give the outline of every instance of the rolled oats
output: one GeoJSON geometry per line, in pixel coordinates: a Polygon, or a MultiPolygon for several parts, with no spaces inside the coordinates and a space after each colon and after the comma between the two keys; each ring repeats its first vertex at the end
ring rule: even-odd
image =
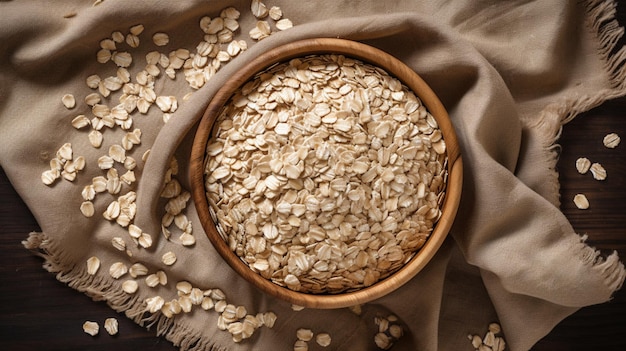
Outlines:
{"type": "Polygon", "coordinates": [[[169,266],[173,265],[176,261],[176,256],[173,252],[169,251],[162,255],[162,262],[167,265],[169,266]]]}
{"type": "Polygon", "coordinates": [[[122,43],[124,40],[124,34],[119,31],[115,31],[111,33],[111,39],[116,43],[122,43]]]}
{"type": "Polygon", "coordinates": [[[257,40],[261,40],[267,37],[271,34],[271,29],[269,23],[266,21],[257,21],[256,25],[249,31],[249,35],[251,39],[257,40]]]}
{"type": "Polygon", "coordinates": [[[72,160],[73,156],[73,152],[71,143],[64,143],[58,150],[56,154],[56,157],[63,161],[65,161],[72,160]]]}
{"type": "Polygon", "coordinates": [[[132,55],[128,52],[114,52],[111,56],[111,60],[119,67],[125,67],[123,68],[129,67],[132,62],[132,55]]]}
{"type": "Polygon", "coordinates": [[[138,283],[134,280],[127,280],[122,283],[122,289],[125,293],[129,294],[133,294],[137,291],[138,287],[138,283]]]}
{"type": "Polygon", "coordinates": [[[589,171],[591,164],[590,160],[587,158],[583,157],[576,159],[576,167],[577,171],[581,174],[585,174],[589,171]]]}
{"type": "Polygon", "coordinates": [[[155,313],[159,311],[163,306],[165,302],[163,298],[160,296],[156,296],[145,299],[146,309],[148,311],[151,313],[155,313]]]}
{"type": "Polygon", "coordinates": [[[227,7],[220,12],[220,17],[225,18],[233,19],[235,20],[239,19],[240,15],[240,12],[234,7],[227,7]]]}
{"type": "Polygon", "coordinates": [[[604,167],[599,163],[594,163],[590,166],[590,170],[595,180],[605,180],[607,176],[607,173],[604,167]]]}
{"type": "Polygon", "coordinates": [[[576,194],[573,200],[577,208],[582,209],[588,209],[590,204],[587,198],[584,194],[576,194]]]}
{"type": "Polygon", "coordinates": [[[316,335],[315,339],[318,345],[322,346],[323,347],[328,347],[331,343],[332,340],[330,334],[326,333],[320,333],[316,335]]]}
{"type": "Polygon", "coordinates": [[[158,32],[160,33],[155,33],[152,38],[155,45],[158,46],[166,46],[169,42],[169,37],[166,33],[158,32]]]}
{"type": "Polygon", "coordinates": [[[82,203],[81,202],[80,210],[82,214],[86,217],[91,217],[94,215],[95,211],[93,203],[90,201],[86,201],[82,203]]]}
{"type": "MultiPolygon", "coordinates": [[[[259,74],[236,92],[215,123],[213,136],[207,145],[205,187],[217,228],[233,251],[253,270],[277,284],[296,290],[318,293],[354,290],[373,284],[398,269],[424,244],[441,213],[440,205],[445,185],[445,143],[434,119],[423,106],[420,100],[397,80],[378,69],[347,57],[327,55],[295,59],[259,74]]],[[[175,214],[179,206],[170,200],[168,213],[175,214]]]]}
{"type": "Polygon", "coordinates": [[[99,326],[97,322],[90,321],[86,321],[83,325],[83,331],[88,334],[92,336],[96,336],[99,332],[99,326]]]}
{"type": "Polygon", "coordinates": [[[58,170],[47,170],[43,172],[42,171],[41,178],[42,182],[46,185],[50,185],[54,183],[56,179],[60,178],[60,171],[58,170]]]}
{"type": "Polygon", "coordinates": [[[139,45],[140,44],[140,40],[138,36],[131,33],[126,36],[126,43],[132,48],[137,48],[139,45]]]}
{"type": "Polygon", "coordinates": [[[148,248],[151,247],[153,242],[152,237],[150,234],[146,233],[141,233],[140,237],[137,239],[140,246],[144,248],[148,248]]]}
{"type": "Polygon", "coordinates": [[[603,138],[603,142],[604,146],[611,149],[616,148],[619,144],[621,140],[621,139],[617,133],[609,133],[603,138]]]}
{"type": "Polygon", "coordinates": [[[116,262],[111,265],[109,269],[109,273],[114,279],[118,279],[124,275],[128,272],[128,267],[122,262],[116,262]]]}
{"type": "MultiPolygon", "coordinates": [[[[148,268],[144,265],[140,263],[134,263],[129,269],[129,274],[134,278],[141,276],[147,275],[148,271],[148,268]]],[[[157,276],[157,280],[158,282],[158,278],[157,276]]]]}
{"type": "Polygon", "coordinates": [[[269,10],[268,15],[269,13],[270,18],[271,18],[275,21],[277,21],[281,19],[283,15],[282,10],[280,7],[276,6],[272,6],[269,10]]]}
{"type": "Polygon", "coordinates": [[[113,247],[115,248],[119,251],[125,251],[126,249],[126,244],[122,237],[113,237],[111,241],[113,247]]]}
{"type": "Polygon", "coordinates": [[[107,318],[104,323],[104,327],[108,334],[111,335],[116,335],[118,332],[119,325],[117,319],[115,318],[107,318]]]}
{"type": "MultiPolygon", "coordinates": [[[[78,115],[72,119],[72,126],[77,129],[89,128],[88,139],[92,147],[99,148],[103,145],[105,130],[119,127],[126,132],[119,144],[107,143],[107,150],[97,162],[104,175],[93,177],[90,184],[82,186],[81,195],[84,201],[80,209],[84,216],[93,217],[95,196],[106,191],[114,195],[127,193],[108,203],[98,203],[98,207],[105,206],[103,217],[128,229],[130,243],[146,248],[152,246],[152,236],[144,232],[133,223],[136,210],[135,200],[136,194],[128,190],[134,187],[137,162],[129,156],[134,146],[140,144],[141,130],[130,131],[134,124],[132,114],[146,114],[154,103],[163,113],[163,122],[167,121],[178,108],[178,102],[174,96],[158,96],[155,91],[162,68],[168,78],[175,79],[179,70],[184,71],[185,78],[192,88],[198,89],[222,67],[249,46],[245,40],[234,40],[235,32],[239,30],[239,11],[231,7],[222,10],[219,17],[211,19],[207,17],[201,20],[201,28],[206,34],[203,42],[199,44],[195,53],[185,49],[178,49],[163,53],[153,51],[146,54],[146,67],[138,67],[132,50],[122,52],[121,47],[137,48],[141,42],[140,37],[145,27],[140,24],[132,26],[127,34],[117,31],[101,41],[95,60],[101,63],[113,62],[117,67],[115,74],[108,76],[93,74],[86,78],[86,85],[95,91],[86,95],[83,101],[91,110],[92,116],[78,115]],[[109,100],[119,96],[119,103],[109,105],[109,100]],[[125,172],[121,171],[118,164],[123,164],[125,172]],[[134,67],[132,76],[128,68],[134,67]]],[[[220,317],[223,328],[233,333],[233,340],[240,341],[250,337],[256,328],[265,325],[271,328],[276,320],[275,313],[248,315],[245,307],[232,305],[226,302],[224,293],[218,289],[201,290],[192,287],[185,295],[167,302],[161,297],[155,296],[145,300],[146,308],[151,313],[161,312],[168,318],[182,312],[190,312],[196,304],[204,309],[211,309],[217,304],[222,313],[220,317]]],[[[174,179],[163,193],[170,200],[166,207],[166,214],[181,232],[179,243],[185,246],[195,245],[195,238],[192,234],[192,224],[184,213],[190,194],[182,190],[179,183],[174,179]]],[[[50,186],[60,177],[72,182],[85,166],[85,157],[73,155],[71,144],[67,143],[58,150],[56,156],[50,163],[51,168],[41,173],[42,182],[50,186]]],[[[148,276],[148,268],[137,262],[128,268],[124,262],[115,262],[109,266],[109,274],[115,279],[121,279],[127,272],[132,277],[146,276],[146,284],[154,287],[167,284],[167,277],[164,271],[158,271],[148,276]]],[[[110,245],[132,258],[132,253],[123,237],[112,237],[110,245]]],[[[131,279],[121,282],[121,289],[128,294],[134,294],[138,288],[137,280],[131,279]]],[[[99,258],[92,257],[87,260],[87,273],[94,276],[100,265],[99,258]]],[[[169,36],[164,33],[156,33],[152,38],[155,45],[164,46],[169,44],[169,36]]],[[[270,24],[264,21],[257,26],[260,38],[271,34],[270,24]]],[[[105,328],[112,335],[117,333],[117,320],[110,318],[105,321],[105,328]]],[[[69,109],[76,107],[76,101],[70,93],[61,98],[65,107],[69,109]]],[[[259,1],[256,6],[257,15],[267,17],[270,11],[259,1]]],[[[176,258],[171,251],[163,255],[164,264],[173,264],[176,258]]],[[[272,11],[272,19],[277,22],[283,14],[276,6],[272,11]]],[[[292,165],[284,165],[289,174],[295,177],[292,165]]],[[[243,164],[237,163],[231,170],[236,171],[243,169],[243,164]]],[[[146,162],[150,149],[142,154],[142,161],[146,162]]],[[[182,101],[189,99],[191,93],[187,93],[182,101]]],[[[167,178],[178,172],[172,169],[167,178]]],[[[294,217],[290,221],[295,224],[298,219],[294,217]]],[[[276,27],[287,25],[286,21],[276,27]]],[[[102,2],[97,0],[94,5],[102,2]]]]}
{"type": "Polygon", "coordinates": [[[96,58],[98,62],[103,64],[106,63],[111,60],[112,56],[112,54],[110,50],[106,49],[101,49],[97,52],[96,57],[96,58]]]}
{"type": "Polygon", "coordinates": [[[87,273],[91,275],[95,275],[97,272],[100,266],[100,261],[97,257],[93,256],[87,260],[87,273]]]}
{"type": "Polygon", "coordinates": [[[100,131],[96,130],[92,130],[88,135],[88,140],[89,138],[90,143],[93,147],[98,148],[102,145],[103,139],[103,135],[100,131]]]}
{"type": "Polygon", "coordinates": [[[64,96],[63,94],[62,101],[63,105],[68,109],[71,109],[75,107],[76,103],[74,96],[71,94],[65,94],[64,96]]]}
{"type": "Polygon", "coordinates": [[[159,277],[155,274],[150,274],[145,278],[145,282],[147,286],[152,287],[156,287],[158,284],[159,286],[159,277]]]}
{"type": "Polygon", "coordinates": [[[506,348],[506,343],[504,339],[501,335],[502,330],[498,323],[490,323],[488,329],[483,338],[479,335],[467,335],[468,339],[476,351],[504,351],[506,348]]]}
{"type": "Polygon", "coordinates": [[[290,28],[294,26],[293,25],[292,21],[286,18],[282,19],[281,19],[276,22],[276,28],[280,30],[285,30],[290,28]]]}
{"type": "Polygon", "coordinates": [[[296,335],[297,339],[300,340],[307,342],[313,339],[314,333],[309,329],[302,328],[297,330],[296,335]]]}
{"type": "Polygon", "coordinates": [[[89,76],[86,79],[86,84],[89,88],[96,89],[97,89],[101,80],[101,79],[98,75],[94,74],[89,76]]]}
{"type": "Polygon", "coordinates": [[[101,49],[105,49],[107,50],[114,51],[117,49],[116,44],[116,42],[112,39],[107,38],[100,41],[100,45],[101,49]]]}
{"type": "Polygon", "coordinates": [[[252,0],[251,3],[251,7],[250,9],[252,13],[256,18],[261,19],[265,17],[269,14],[269,12],[266,6],[262,1],[258,0],[252,0]]]}
{"type": "Polygon", "coordinates": [[[375,343],[378,348],[385,350],[389,349],[392,345],[392,343],[389,336],[384,333],[380,332],[375,335],[374,340],[375,343]]]}
{"type": "Polygon", "coordinates": [[[195,245],[195,237],[192,235],[188,233],[184,233],[180,235],[179,239],[180,241],[183,246],[191,246],[195,245]]]}
{"type": "Polygon", "coordinates": [[[296,340],[296,342],[294,344],[293,350],[296,351],[307,351],[309,350],[307,342],[303,340],[296,340]]]}

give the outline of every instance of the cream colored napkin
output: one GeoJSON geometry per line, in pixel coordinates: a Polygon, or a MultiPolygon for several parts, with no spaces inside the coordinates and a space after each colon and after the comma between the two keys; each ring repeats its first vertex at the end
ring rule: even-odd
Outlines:
{"type": "MultiPolygon", "coordinates": [[[[266,0],[267,8],[278,5],[295,26],[257,42],[248,36],[255,23],[248,1],[98,1],[97,5],[77,0],[46,6],[33,2],[0,2],[4,19],[0,24],[0,162],[12,183],[38,220],[43,232],[31,234],[24,244],[46,258],[44,266],[66,284],[108,304],[142,325],[150,325],[183,350],[292,350],[298,328],[310,328],[315,334],[329,333],[333,340],[327,350],[374,350],[375,317],[397,316],[405,334],[393,343],[398,350],[472,350],[467,334],[484,334],[489,322],[500,321],[510,350],[526,350],[550,331],[553,326],[580,307],[607,301],[624,282],[624,267],[615,254],[603,258],[583,242],[560,211],[554,145],[561,125],[581,112],[625,92],[624,50],[613,46],[624,30],[613,20],[614,4],[610,1],[413,1],[304,1],[266,0]],[[361,307],[360,315],[348,309],[294,311],[290,305],[264,295],[236,275],[218,256],[203,233],[191,200],[183,196],[189,190],[187,161],[195,124],[212,95],[233,72],[264,51],[295,40],[314,37],[338,37],[362,41],[386,51],[404,61],[428,82],[448,109],[461,142],[465,168],[461,207],[450,237],[426,269],[396,292],[361,307]],[[234,39],[246,41],[248,49],[222,66],[200,89],[190,87],[183,69],[168,71],[161,67],[154,81],[155,96],[175,96],[178,106],[165,113],[154,103],[146,113],[131,112],[132,125],[117,124],[102,128],[103,146],[93,148],[88,137],[92,127],[76,129],[71,122],[81,114],[93,122],[94,112],[83,100],[90,94],[106,95],[107,91],[88,87],[87,77],[97,74],[103,81],[118,74],[115,61],[96,62],[102,39],[124,37],[111,51],[118,64],[131,57],[129,81],[138,82],[150,51],[168,54],[182,48],[195,55],[205,33],[199,28],[203,16],[216,17],[230,5],[242,12],[234,39]],[[182,280],[203,291],[220,288],[229,304],[245,307],[248,315],[272,312],[278,317],[272,328],[260,326],[250,338],[235,344],[229,332],[218,329],[218,312],[193,304],[191,311],[171,317],[145,311],[158,295],[166,302],[179,298],[175,285],[182,280]],[[85,187],[108,174],[97,165],[113,144],[128,146],[125,157],[135,159],[134,182],[129,172],[118,193],[99,192],[92,201],[96,213],[88,219],[80,211],[85,187]],[[169,199],[160,196],[164,185],[176,181],[182,185],[180,225],[189,219],[195,245],[183,246],[183,230],[166,222],[169,239],[163,234],[162,221],[169,199]],[[46,186],[41,179],[62,146],[71,143],[73,161],[82,156],[87,163],[72,181],[61,178],[46,186]],[[127,228],[102,216],[113,201],[134,202],[138,211],[129,220],[145,234],[140,241],[148,248],[136,245],[127,228]],[[168,281],[151,288],[143,276],[132,277],[130,272],[115,280],[108,270],[117,261],[128,267],[141,262],[151,275],[163,270],[168,281]],[[163,47],[153,44],[153,33],[168,33],[170,42],[163,47]],[[93,275],[86,270],[89,257],[98,257],[101,268],[93,275]],[[141,130],[141,143],[129,145],[127,131],[141,130]],[[122,290],[123,282],[136,280],[138,291],[131,295],[122,290]],[[139,47],[128,46],[125,35],[138,30],[139,47]],[[162,263],[162,254],[172,251],[178,259],[171,267],[162,263]],[[66,93],[76,97],[76,106],[68,109],[60,102],[66,93]],[[127,250],[119,251],[110,242],[117,237],[124,241],[127,250]]],[[[113,91],[99,103],[112,108],[119,104],[122,90],[115,91],[115,78],[105,84],[113,91]]],[[[121,177],[128,170],[118,161],[113,166],[121,177]]],[[[322,349],[310,340],[310,349],[322,349]]]]}

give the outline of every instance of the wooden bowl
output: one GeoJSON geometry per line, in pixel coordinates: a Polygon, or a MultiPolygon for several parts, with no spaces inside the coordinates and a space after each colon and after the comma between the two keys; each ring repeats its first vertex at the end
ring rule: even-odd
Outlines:
{"type": "Polygon", "coordinates": [[[294,42],[278,47],[259,56],[233,75],[219,90],[211,100],[201,120],[193,142],[190,161],[190,171],[192,194],[199,217],[208,237],[218,252],[235,271],[260,290],[275,297],[303,307],[326,309],[347,307],[365,303],[381,297],[397,289],[411,279],[429,262],[446,238],[455,217],[460,200],[462,180],[462,164],[460,152],[455,132],[445,109],[438,98],[426,83],[412,70],[399,60],[380,50],[364,44],[348,40],[327,38],[317,38],[294,42]],[[256,273],[231,250],[218,232],[209,211],[209,205],[205,191],[205,152],[214,122],[233,93],[257,73],[276,63],[287,61],[292,58],[308,56],[314,54],[341,54],[382,68],[402,82],[419,97],[438,123],[447,147],[447,167],[448,175],[441,216],[423,247],[414,255],[412,259],[396,272],[372,285],[357,291],[333,294],[313,294],[294,291],[278,285],[256,273]]]}

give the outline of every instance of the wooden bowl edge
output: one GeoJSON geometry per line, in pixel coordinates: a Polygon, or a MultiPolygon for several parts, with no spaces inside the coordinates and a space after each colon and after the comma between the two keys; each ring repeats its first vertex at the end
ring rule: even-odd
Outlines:
{"type": "Polygon", "coordinates": [[[192,195],[202,226],[213,245],[223,259],[240,275],[257,288],[273,296],[297,305],[309,308],[328,309],[348,307],[368,302],[381,297],[398,288],[414,277],[433,257],[447,236],[457,211],[460,198],[462,179],[462,163],[457,138],[446,110],[432,90],[417,73],[391,55],[368,45],[343,39],[327,38],[313,38],[287,44],[260,55],[234,74],[216,93],[205,110],[194,136],[190,160],[190,179],[192,186],[192,195]],[[214,223],[209,214],[209,206],[204,187],[204,162],[205,152],[213,124],[220,110],[234,92],[257,72],[277,63],[301,56],[328,53],[341,54],[379,66],[408,86],[417,95],[437,121],[446,141],[449,173],[444,203],[442,207],[442,216],[426,243],[406,265],[390,276],[371,286],[352,292],[337,294],[310,294],[294,291],[276,284],[254,272],[238,257],[233,253],[217,231],[214,223]]]}

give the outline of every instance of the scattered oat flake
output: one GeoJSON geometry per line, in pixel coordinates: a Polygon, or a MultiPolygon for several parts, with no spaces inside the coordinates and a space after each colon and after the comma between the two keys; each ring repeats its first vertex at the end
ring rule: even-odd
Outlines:
{"type": "Polygon", "coordinates": [[[321,347],[326,347],[330,345],[332,340],[330,335],[327,333],[320,333],[318,334],[317,334],[315,339],[318,345],[323,346],[321,347]]]}
{"type": "Polygon", "coordinates": [[[484,336],[477,335],[473,335],[469,334],[467,337],[470,342],[476,351],[504,351],[506,348],[506,343],[504,339],[501,335],[501,326],[497,323],[490,323],[488,329],[488,330],[484,336]]]}
{"type": "Polygon", "coordinates": [[[81,204],[80,209],[81,213],[86,217],[91,217],[93,216],[95,212],[93,203],[90,201],[86,201],[81,204]]]}
{"type": "Polygon", "coordinates": [[[378,333],[375,335],[374,340],[375,343],[378,348],[385,350],[389,349],[392,345],[392,343],[389,336],[384,333],[378,333]]]}
{"type": "Polygon", "coordinates": [[[269,23],[266,21],[257,21],[256,25],[249,31],[249,35],[251,39],[257,40],[261,40],[267,37],[271,34],[271,29],[269,23]]]}
{"type": "Polygon", "coordinates": [[[611,149],[616,148],[619,144],[621,140],[621,139],[617,133],[609,133],[603,138],[603,142],[604,146],[611,149]]]}
{"type": "Polygon", "coordinates": [[[93,256],[87,260],[87,273],[91,275],[95,275],[98,270],[100,266],[100,261],[97,257],[93,256]]]}
{"type": "Polygon", "coordinates": [[[55,181],[57,179],[61,176],[59,170],[53,170],[49,169],[51,170],[46,170],[41,174],[41,178],[42,182],[46,185],[52,185],[55,181]]]}
{"type": "MultiPolygon", "coordinates": [[[[224,64],[247,48],[245,40],[233,41],[233,32],[239,30],[238,20],[240,13],[234,8],[227,8],[221,12],[222,28],[211,37],[205,35],[205,40],[216,48],[206,52],[206,60],[196,59],[200,53],[191,53],[176,49],[176,57],[165,54],[152,54],[145,59],[151,63],[145,69],[145,84],[134,83],[127,68],[132,65],[135,57],[129,52],[119,51],[119,46],[127,45],[133,48],[139,46],[139,36],[144,30],[144,26],[140,24],[130,27],[130,35],[115,30],[110,37],[102,40],[97,55],[97,61],[102,63],[113,61],[118,67],[117,75],[104,78],[94,74],[85,79],[87,86],[95,91],[84,98],[85,104],[93,108],[94,117],[90,119],[83,115],[76,116],[71,122],[75,129],[91,128],[88,138],[91,145],[99,149],[103,143],[103,131],[107,128],[121,127],[125,131],[132,129],[132,112],[146,113],[151,104],[155,104],[165,112],[174,112],[178,105],[174,96],[157,97],[152,89],[160,72],[158,65],[175,73],[181,68],[187,76],[194,69],[198,69],[203,77],[202,85],[224,64]],[[108,107],[101,101],[119,90],[123,92],[117,107],[108,107]]],[[[271,312],[248,316],[245,307],[228,305],[220,289],[201,290],[194,287],[188,295],[166,302],[159,295],[145,300],[148,311],[154,313],[167,310],[174,314],[191,310],[192,305],[209,306],[208,298],[213,302],[223,302],[223,312],[227,315],[234,313],[235,322],[230,321],[226,328],[233,333],[233,340],[238,341],[251,337],[255,329],[263,325],[272,328],[277,316],[271,312]]],[[[87,217],[92,217],[95,212],[93,202],[97,194],[107,191],[112,194],[119,193],[124,179],[129,184],[135,182],[133,170],[137,162],[124,154],[140,143],[139,136],[128,134],[121,145],[107,145],[109,153],[98,161],[100,168],[107,171],[107,176],[96,177],[81,193],[85,201],[81,205],[81,212],[87,217]],[[128,172],[120,177],[115,167],[115,162],[123,163],[128,172]]],[[[71,144],[67,143],[57,153],[56,161],[51,163],[52,168],[42,174],[42,182],[50,184],[62,176],[68,180],[74,180],[77,172],[85,168],[85,160],[81,155],[72,162],[73,154],[71,144]]],[[[153,237],[132,224],[134,213],[124,213],[130,211],[121,198],[109,204],[106,215],[123,227],[128,228],[133,243],[142,247],[151,247],[153,237]]],[[[109,266],[109,274],[116,279],[121,278],[128,272],[134,278],[148,273],[147,267],[137,263],[129,268],[120,261],[109,266]]],[[[185,223],[180,215],[177,225],[183,232],[179,239],[183,246],[195,245],[191,222],[185,223]]],[[[282,11],[276,6],[270,10],[260,1],[255,1],[255,12],[261,19],[271,14],[271,18],[277,22],[282,18],[282,11]]],[[[147,286],[167,285],[167,277],[162,270],[146,278],[147,286]]],[[[121,282],[121,290],[128,294],[134,294],[138,289],[138,282],[132,278],[121,282]]],[[[94,276],[102,264],[96,256],[87,259],[87,273],[94,276]]],[[[118,334],[118,321],[114,318],[107,318],[104,322],[104,327],[110,335],[118,334]]],[[[156,46],[168,46],[170,38],[166,33],[156,33],[151,37],[156,46]]],[[[111,242],[115,249],[132,255],[122,237],[114,237],[111,242]]],[[[88,320],[83,326],[86,333],[94,336],[98,334],[99,324],[88,320]]],[[[258,33],[261,38],[271,34],[269,23],[264,21],[258,24],[258,33]]],[[[62,102],[69,110],[77,105],[73,94],[67,94],[62,97],[62,102]]],[[[162,256],[163,264],[170,265],[177,261],[174,252],[168,252],[162,256]]],[[[180,195],[180,206],[171,207],[176,214],[183,210],[190,197],[180,195]]],[[[321,347],[330,344],[330,336],[323,332],[316,340],[321,347]]],[[[308,341],[315,336],[311,333],[305,334],[299,336],[308,341]]],[[[220,27],[220,20],[216,20],[211,31],[220,27]]],[[[149,149],[141,156],[144,163],[149,155],[149,149]]],[[[71,11],[64,18],[74,17],[76,13],[71,11]]],[[[181,101],[186,101],[192,96],[189,92],[181,101]]],[[[94,0],[93,6],[100,4],[104,0],[94,0]]],[[[277,28],[286,26],[288,22],[284,21],[277,28]]],[[[278,130],[285,132],[282,125],[278,130]]]]}
{"type": "Polygon", "coordinates": [[[589,171],[591,164],[590,160],[587,158],[583,157],[576,159],[576,167],[577,171],[581,174],[585,174],[589,171]]]}
{"type": "Polygon", "coordinates": [[[314,335],[312,331],[309,329],[301,328],[297,330],[296,335],[297,339],[300,340],[307,342],[311,340],[313,340],[312,339],[314,335]]]}
{"type": "Polygon", "coordinates": [[[122,283],[122,289],[125,293],[129,294],[133,294],[137,291],[138,287],[138,283],[134,280],[127,280],[122,283]]]}
{"type": "Polygon", "coordinates": [[[124,40],[124,35],[119,31],[115,31],[111,34],[111,38],[114,42],[118,43],[122,43],[124,40]]]}
{"type": "Polygon", "coordinates": [[[302,340],[296,340],[296,341],[294,344],[293,351],[308,351],[308,345],[306,341],[302,340]]]}
{"type": "Polygon", "coordinates": [[[277,21],[281,19],[283,14],[281,8],[277,6],[272,6],[269,10],[269,15],[273,20],[277,21]]]}
{"type": "Polygon", "coordinates": [[[291,307],[292,310],[295,311],[301,311],[305,309],[305,307],[300,305],[292,304],[291,307]]]}
{"type": "Polygon", "coordinates": [[[89,76],[86,79],[86,83],[88,87],[93,89],[97,89],[101,80],[101,79],[98,75],[94,74],[89,76]]]}
{"type": "Polygon", "coordinates": [[[285,18],[276,22],[276,28],[282,31],[293,27],[293,23],[289,19],[285,18]]]}
{"type": "Polygon", "coordinates": [[[573,200],[577,208],[582,209],[588,209],[589,207],[589,202],[587,198],[584,194],[576,194],[573,200]]]}
{"type": "Polygon", "coordinates": [[[167,265],[169,266],[173,265],[176,261],[177,260],[176,256],[173,252],[169,251],[162,255],[162,262],[167,265]]]}
{"type": "Polygon", "coordinates": [[[148,268],[144,265],[140,263],[136,263],[131,266],[129,270],[129,274],[134,278],[138,277],[139,276],[143,276],[147,274],[148,272],[148,268]]]}
{"type": "Polygon", "coordinates": [[[132,48],[136,48],[139,46],[140,42],[140,40],[138,36],[133,34],[128,34],[126,37],[126,43],[132,48]]]}
{"type": "Polygon", "coordinates": [[[258,0],[252,0],[251,3],[251,11],[254,16],[259,19],[263,18],[267,16],[269,12],[266,6],[262,1],[258,0]]]}
{"type": "Polygon", "coordinates": [[[145,278],[145,282],[147,286],[152,287],[156,287],[158,284],[159,286],[159,279],[156,274],[150,274],[145,278]]]}
{"type": "Polygon", "coordinates": [[[65,107],[69,109],[71,109],[75,107],[76,103],[74,96],[71,94],[64,94],[62,98],[62,102],[65,107]]]}
{"type": "Polygon", "coordinates": [[[137,36],[141,34],[144,30],[144,26],[141,24],[137,24],[139,25],[132,26],[129,31],[130,31],[131,34],[137,36]]]}
{"type": "Polygon", "coordinates": [[[165,302],[163,298],[160,296],[153,296],[155,297],[147,298],[145,301],[147,310],[151,313],[155,313],[159,311],[163,306],[165,302]]]}
{"type": "Polygon", "coordinates": [[[112,39],[107,38],[100,41],[100,45],[101,49],[105,49],[111,51],[115,51],[117,48],[115,41],[112,39]]]}
{"type": "Polygon", "coordinates": [[[109,269],[109,273],[114,279],[118,279],[124,275],[128,272],[128,268],[124,263],[120,262],[116,262],[111,265],[109,269]]]}
{"type": "Polygon", "coordinates": [[[83,325],[83,331],[88,334],[92,336],[96,336],[99,332],[99,326],[97,322],[90,321],[86,321],[83,325]]]}
{"type": "Polygon", "coordinates": [[[169,37],[166,33],[158,32],[160,33],[155,33],[152,38],[155,45],[160,46],[164,46],[168,44],[169,42],[169,37]]]}
{"type": "Polygon", "coordinates": [[[130,53],[126,52],[116,52],[112,54],[111,58],[118,67],[122,67],[124,68],[129,67],[132,62],[132,56],[130,53]]]}
{"type": "Polygon", "coordinates": [[[607,176],[607,173],[605,168],[599,163],[594,163],[590,166],[590,170],[592,174],[594,179],[599,180],[605,180],[607,176]]]}
{"type": "Polygon", "coordinates": [[[109,335],[116,335],[118,332],[118,322],[116,318],[108,318],[105,320],[104,327],[106,331],[107,331],[109,335]]]}

